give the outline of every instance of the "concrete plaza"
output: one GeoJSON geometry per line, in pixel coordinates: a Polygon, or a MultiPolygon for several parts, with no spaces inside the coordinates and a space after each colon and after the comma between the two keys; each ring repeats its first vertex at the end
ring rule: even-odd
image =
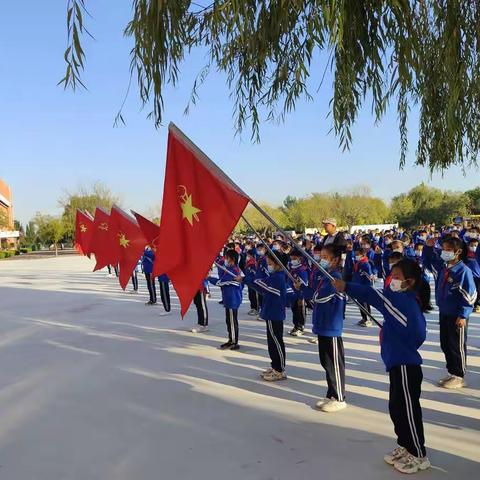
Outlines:
{"type": "MultiPolygon", "coordinates": [[[[220,351],[216,347],[225,340],[226,329],[217,288],[208,302],[210,313],[210,333],[195,335],[187,331],[197,320],[193,307],[182,322],[177,298],[173,297],[173,312],[168,316],[161,315],[163,307],[146,307],[146,285],[141,279],[139,296],[122,292],[117,281],[100,272],[92,273],[93,261],[77,256],[0,262],[0,479],[5,480],[206,480],[375,479],[397,478],[401,475],[383,462],[383,454],[394,446],[393,428],[387,411],[388,379],[379,355],[377,328],[357,328],[358,310],[349,304],[344,335],[347,365],[347,410],[332,414],[320,413],[312,407],[327,389],[316,348],[305,339],[286,337],[288,381],[271,384],[263,383],[258,374],[268,363],[264,324],[246,315],[249,306],[245,303],[239,312],[241,351],[220,351]]],[[[480,316],[473,315],[469,328],[468,388],[458,391],[445,391],[434,384],[445,373],[443,356],[440,350],[436,312],[428,316],[428,338],[422,349],[425,366],[422,399],[428,453],[434,468],[418,474],[419,479],[455,478],[459,480],[477,477],[480,465],[480,316]]],[[[290,314],[284,328],[291,325],[290,314]]]]}

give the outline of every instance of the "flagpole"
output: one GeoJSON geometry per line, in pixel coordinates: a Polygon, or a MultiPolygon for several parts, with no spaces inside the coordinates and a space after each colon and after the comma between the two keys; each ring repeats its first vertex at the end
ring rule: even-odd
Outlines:
{"type": "Polygon", "coordinates": [[[280,260],[273,250],[270,247],[267,243],[260,235],[247,219],[244,217],[243,213],[241,217],[243,220],[247,225],[260,240],[262,244],[266,247],[268,252],[273,256],[277,263],[281,266],[283,270],[293,283],[296,280],[286,267],[280,260]]]}
{"type": "MultiPolygon", "coordinates": [[[[294,239],[263,209],[229,177],[225,173],[216,163],[212,160],[188,137],[172,122],[169,123],[169,131],[172,131],[183,144],[196,154],[200,162],[220,179],[227,183],[231,188],[246,198],[253,207],[257,210],[279,231],[292,243],[296,245],[294,239]]],[[[314,265],[329,279],[333,281],[334,279],[329,272],[325,269],[301,246],[297,245],[296,248],[314,265]]],[[[381,328],[383,327],[364,306],[354,298],[352,299],[362,312],[363,312],[377,324],[381,328]]]]}
{"type": "MultiPolygon", "coordinates": [[[[238,275],[232,272],[222,265],[216,262],[214,262],[215,266],[216,266],[220,269],[227,273],[236,278],[238,275]]],[[[238,274],[241,276],[244,274],[242,273],[238,274]]]]}

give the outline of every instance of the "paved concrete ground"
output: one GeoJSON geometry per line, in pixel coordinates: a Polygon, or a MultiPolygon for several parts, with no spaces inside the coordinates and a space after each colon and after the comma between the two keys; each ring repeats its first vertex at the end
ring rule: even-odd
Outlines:
{"type": "MultiPolygon", "coordinates": [[[[315,411],[312,406],[325,392],[326,386],[315,347],[302,338],[286,338],[289,380],[275,385],[263,383],[257,373],[268,364],[263,324],[248,317],[246,303],[239,314],[242,351],[225,353],[214,348],[226,338],[218,289],[210,302],[211,332],[197,337],[186,330],[196,321],[192,310],[182,323],[176,298],[171,316],[160,316],[161,307],[144,307],[145,294],[135,296],[121,292],[115,279],[107,279],[104,272],[91,273],[92,262],[82,257],[63,257],[0,263],[0,479],[5,480],[117,480],[183,479],[210,480],[370,479],[399,478],[399,474],[383,463],[382,454],[394,445],[392,426],[387,411],[388,381],[380,359],[376,328],[364,329],[354,326],[359,314],[349,305],[344,338],[347,358],[348,409],[331,415],[315,411]]],[[[428,339],[422,351],[425,362],[422,400],[428,449],[434,468],[418,476],[427,479],[478,477],[480,462],[480,316],[473,316],[469,329],[469,388],[455,392],[439,389],[433,382],[444,374],[444,361],[440,352],[436,314],[429,315],[428,339]]],[[[146,291],[143,281],[139,289],[146,291]]]]}

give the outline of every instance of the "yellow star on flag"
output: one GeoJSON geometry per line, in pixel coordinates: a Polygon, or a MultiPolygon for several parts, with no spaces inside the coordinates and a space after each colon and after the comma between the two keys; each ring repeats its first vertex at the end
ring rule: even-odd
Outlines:
{"type": "Polygon", "coordinates": [[[87,231],[87,227],[83,224],[81,224],[80,227],[81,232],[84,233],[87,231]]]}
{"type": "Polygon", "coordinates": [[[119,243],[122,247],[126,248],[129,246],[130,240],[127,239],[123,233],[121,234],[119,234],[119,243]]]}
{"type": "Polygon", "coordinates": [[[195,219],[198,223],[199,219],[197,213],[201,213],[201,210],[192,205],[192,195],[185,194],[183,200],[185,201],[180,201],[181,205],[183,217],[185,219],[189,222],[192,227],[193,225],[193,219],[195,219]]]}

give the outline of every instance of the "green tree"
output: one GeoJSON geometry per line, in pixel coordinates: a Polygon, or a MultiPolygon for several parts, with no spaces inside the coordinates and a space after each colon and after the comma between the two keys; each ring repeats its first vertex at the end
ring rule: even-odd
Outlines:
{"type": "Polygon", "coordinates": [[[404,226],[415,226],[427,223],[446,224],[451,223],[453,217],[459,215],[461,216],[466,214],[468,209],[468,197],[462,193],[445,191],[444,193],[439,189],[427,186],[423,183],[415,187],[405,194],[398,195],[392,199],[391,210],[396,220],[404,226]]]}
{"type": "MultiPolygon", "coordinates": [[[[263,236],[271,235],[276,230],[254,207],[250,206],[245,210],[244,215],[247,220],[253,227],[253,228],[263,236]]],[[[285,227],[285,217],[281,209],[273,207],[267,204],[259,204],[281,227],[285,227]]],[[[243,220],[240,220],[235,230],[242,233],[253,233],[243,220]]]]}
{"type": "Polygon", "coordinates": [[[57,218],[49,215],[43,215],[38,212],[34,219],[36,230],[36,234],[41,243],[46,246],[54,245],[55,255],[58,255],[58,245],[65,235],[65,226],[61,218],[57,218]]]}
{"type": "MultiPolygon", "coordinates": [[[[125,35],[133,39],[130,62],[131,76],[136,77],[141,103],[153,107],[151,114],[157,126],[163,122],[165,87],[170,84],[176,85],[182,75],[180,67],[195,48],[203,53],[205,62],[192,86],[191,104],[198,100],[198,90],[211,71],[224,74],[234,105],[234,121],[238,132],[251,125],[253,137],[257,139],[262,120],[282,119],[295,108],[299,100],[310,99],[317,94],[319,77],[311,78],[314,73],[330,70],[333,77],[330,111],[334,130],[342,147],[347,149],[351,142],[351,129],[365,101],[371,102],[374,121],[379,121],[392,103],[397,111],[401,144],[400,165],[404,164],[408,146],[407,125],[410,103],[420,105],[419,132],[416,162],[433,170],[446,168],[451,165],[475,163],[479,152],[480,140],[480,58],[478,54],[478,28],[480,13],[477,2],[470,0],[373,0],[369,1],[349,0],[208,0],[132,0],[133,17],[125,29],[125,35]]],[[[88,0],[68,0],[67,14],[68,44],[65,52],[66,72],[60,83],[74,89],[82,85],[85,55],[81,42],[83,33],[87,33],[84,16],[88,0]]],[[[121,110],[117,118],[123,121],[121,110]]]]}
{"type": "Polygon", "coordinates": [[[477,187],[477,188],[466,191],[465,194],[467,196],[468,200],[468,213],[473,214],[480,214],[480,187],[477,187]]]}
{"type": "Polygon", "coordinates": [[[24,235],[24,231],[23,226],[19,220],[14,220],[14,229],[15,231],[19,231],[21,235],[24,235]]]}
{"type": "Polygon", "coordinates": [[[109,210],[113,204],[120,204],[119,197],[113,194],[110,189],[100,182],[96,182],[91,187],[82,187],[75,192],[66,192],[63,197],[58,201],[63,210],[62,218],[65,229],[65,235],[67,239],[73,239],[75,228],[75,222],[77,209],[89,211],[93,215],[96,207],[102,207],[109,210]]]}

